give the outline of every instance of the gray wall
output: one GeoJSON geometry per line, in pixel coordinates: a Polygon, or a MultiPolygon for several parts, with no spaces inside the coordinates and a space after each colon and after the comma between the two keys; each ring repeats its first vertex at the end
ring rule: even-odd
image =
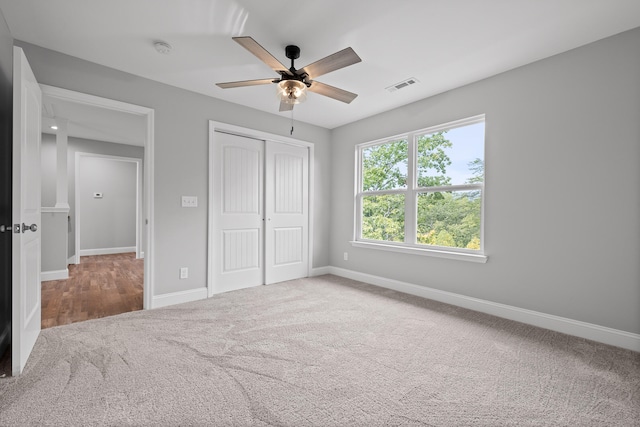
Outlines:
{"type": "Polygon", "coordinates": [[[68,223],[66,213],[56,212],[45,212],[43,211],[41,215],[41,222],[40,226],[41,232],[41,272],[49,272],[65,270],[68,266],[67,261],[68,258],[66,248],[67,231],[68,223]]]}
{"type": "Polygon", "coordinates": [[[57,165],[56,161],[57,155],[56,140],[55,135],[43,134],[41,136],[41,207],[55,207],[56,203],[56,195],[57,165]]]}
{"type": "Polygon", "coordinates": [[[332,133],[332,178],[331,265],[635,333],[640,332],[640,32],[640,28],[532,64],[336,129],[332,133]],[[490,260],[483,264],[394,253],[351,247],[349,242],[353,237],[353,187],[345,184],[354,180],[354,146],[359,143],[475,115],[486,113],[486,151],[485,248],[490,260]],[[349,261],[343,261],[342,254],[349,251],[349,261]]]}
{"type": "Polygon", "coordinates": [[[135,162],[116,160],[98,157],[89,157],[81,156],[78,169],[80,176],[76,183],[79,200],[76,201],[79,206],[80,220],[80,250],[132,247],[136,245],[137,166],[135,162]],[[103,193],[101,198],[93,197],[96,192],[103,193]]]}
{"type": "MultiPolygon", "coordinates": [[[[207,240],[208,121],[213,120],[281,135],[289,137],[290,119],[286,116],[262,112],[162,84],[22,42],[15,42],[23,48],[39,82],[81,92],[153,108],[155,112],[155,151],[154,155],[155,179],[154,270],[156,295],[198,288],[206,285],[207,240]],[[193,195],[199,198],[198,209],[185,209],[180,207],[181,195],[193,195]],[[179,267],[189,267],[189,279],[179,280],[179,267]]],[[[294,137],[315,144],[315,192],[316,200],[313,225],[315,232],[313,267],[327,266],[329,261],[330,181],[330,130],[297,122],[294,137]]]]}
{"type": "MultiPolygon", "coordinates": [[[[142,147],[91,140],[80,138],[68,137],[67,161],[68,171],[68,200],[70,208],[70,219],[68,231],[68,258],[76,254],[75,247],[75,156],[75,152],[99,154],[122,157],[144,159],[144,148],[142,147]]],[[[42,168],[42,206],[56,206],[56,136],[51,134],[42,134],[41,158],[42,168]]],[[[145,251],[144,242],[145,233],[143,228],[143,238],[142,251],[145,251]]]]}
{"type": "MultiPolygon", "coordinates": [[[[13,106],[12,95],[13,41],[3,15],[0,11],[0,150],[1,154],[0,159],[0,224],[8,225],[12,223],[12,190],[12,130],[13,106]]],[[[10,341],[11,319],[11,267],[12,257],[11,253],[12,239],[10,235],[0,235],[0,358],[8,347],[10,341]]]]}

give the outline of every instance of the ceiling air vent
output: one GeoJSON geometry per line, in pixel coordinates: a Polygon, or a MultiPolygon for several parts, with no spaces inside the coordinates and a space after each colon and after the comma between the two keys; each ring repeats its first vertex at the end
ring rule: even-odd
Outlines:
{"type": "Polygon", "coordinates": [[[410,78],[403,81],[393,85],[386,88],[386,90],[390,92],[394,92],[400,89],[402,89],[411,85],[415,84],[419,82],[416,78],[410,78]]]}

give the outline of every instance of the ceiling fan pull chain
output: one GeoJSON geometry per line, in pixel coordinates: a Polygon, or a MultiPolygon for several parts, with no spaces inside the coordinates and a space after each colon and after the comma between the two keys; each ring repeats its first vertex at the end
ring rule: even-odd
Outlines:
{"type": "Polygon", "coordinates": [[[290,135],[293,135],[294,130],[294,126],[293,124],[294,120],[293,115],[294,114],[293,111],[294,111],[292,108],[291,113],[291,126],[290,135]]]}

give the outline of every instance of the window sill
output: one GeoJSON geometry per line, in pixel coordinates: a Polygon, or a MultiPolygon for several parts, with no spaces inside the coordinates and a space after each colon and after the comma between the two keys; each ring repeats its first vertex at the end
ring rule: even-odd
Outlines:
{"type": "Polygon", "coordinates": [[[422,256],[427,256],[451,259],[480,263],[486,263],[488,259],[488,256],[480,254],[465,253],[459,252],[453,252],[449,251],[424,248],[420,248],[409,246],[392,245],[388,244],[358,241],[351,241],[350,244],[355,247],[380,250],[410,254],[422,256]]]}

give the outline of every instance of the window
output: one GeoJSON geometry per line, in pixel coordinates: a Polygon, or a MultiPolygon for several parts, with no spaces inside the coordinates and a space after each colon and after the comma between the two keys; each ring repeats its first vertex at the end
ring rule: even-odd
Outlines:
{"type": "Polygon", "coordinates": [[[483,252],[484,135],[484,116],[478,116],[384,140],[358,145],[356,149],[358,167],[355,202],[356,210],[356,233],[354,245],[486,262],[483,252]]]}

